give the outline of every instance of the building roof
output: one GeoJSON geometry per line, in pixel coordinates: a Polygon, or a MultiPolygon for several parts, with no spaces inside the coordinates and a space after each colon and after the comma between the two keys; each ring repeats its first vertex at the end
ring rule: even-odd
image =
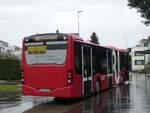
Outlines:
{"type": "Polygon", "coordinates": [[[7,44],[8,44],[10,43],[0,40],[0,42],[7,44]]]}

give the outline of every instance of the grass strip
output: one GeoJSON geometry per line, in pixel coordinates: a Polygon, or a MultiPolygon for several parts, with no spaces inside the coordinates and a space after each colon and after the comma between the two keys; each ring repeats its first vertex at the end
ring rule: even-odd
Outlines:
{"type": "Polygon", "coordinates": [[[20,88],[20,86],[18,85],[7,85],[3,84],[5,85],[1,84],[0,85],[0,91],[11,90],[18,88],[20,88]]]}

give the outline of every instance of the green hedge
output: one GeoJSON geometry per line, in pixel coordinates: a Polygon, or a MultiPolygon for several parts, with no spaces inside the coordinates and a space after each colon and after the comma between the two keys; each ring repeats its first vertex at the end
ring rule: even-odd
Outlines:
{"type": "Polygon", "coordinates": [[[19,80],[21,77],[21,69],[20,60],[14,59],[0,59],[0,80],[19,80]]]}

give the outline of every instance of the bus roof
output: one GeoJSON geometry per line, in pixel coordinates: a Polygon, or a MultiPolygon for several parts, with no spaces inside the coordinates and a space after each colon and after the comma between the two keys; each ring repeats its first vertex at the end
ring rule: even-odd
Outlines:
{"type": "Polygon", "coordinates": [[[31,35],[24,38],[34,38],[36,36],[41,36],[54,35],[59,35],[63,36],[61,35],[66,36],[68,34],[62,33],[41,33],[43,34],[39,34],[31,35]]]}
{"type": "Polygon", "coordinates": [[[31,35],[24,38],[27,39],[29,38],[30,39],[40,36],[46,37],[47,36],[59,36],[63,37],[66,36],[67,37],[69,35],[73,37],[76,41],[85,42],[83,43],[91,44],[97,46],[99,46],[105,48],[113,49],[119,51],[128,53],[128,51],[123,49],[121,49],[111,46],[104,46],[92,43],[84,40],[80,37],[79,37],[77,33],[41,33],[43,34],[39,34],[31,35]]]}
{"type": "Polygon", "coordinates": [[[124,49],[120,49],[112,46],[106,46],[106,48],[114,49],[115,50],[128,53],[128,51],[124,49]]]}
{"type": "Polygon", "coordinates": [[[109,49],[112,49],[123,52],[128,53],[128,51],[127,50],[121,49],[111,46],[103,46],[98,44],[92,43],[88,41],[83,40],[82,38],[78,37],[78,38],[82,39],[77,41],[82,42],[89,44],[90,44],[101,47],[109,49]]]}

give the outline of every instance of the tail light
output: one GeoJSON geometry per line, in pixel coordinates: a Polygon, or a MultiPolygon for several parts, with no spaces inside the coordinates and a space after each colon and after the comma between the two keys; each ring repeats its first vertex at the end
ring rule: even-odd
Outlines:
{"type": "Polygon", "coordinates": [[[67,75],[67,85],[71,85],[73,81],[73,74],[72,70],[68,70],[67,75]]]}
{"type": "Polygon", "coordinates": [[[24,69],[23,71],[22,69],[21,74],[22,79],[21,80],[22,84],[24,84],[24,69]]]}

